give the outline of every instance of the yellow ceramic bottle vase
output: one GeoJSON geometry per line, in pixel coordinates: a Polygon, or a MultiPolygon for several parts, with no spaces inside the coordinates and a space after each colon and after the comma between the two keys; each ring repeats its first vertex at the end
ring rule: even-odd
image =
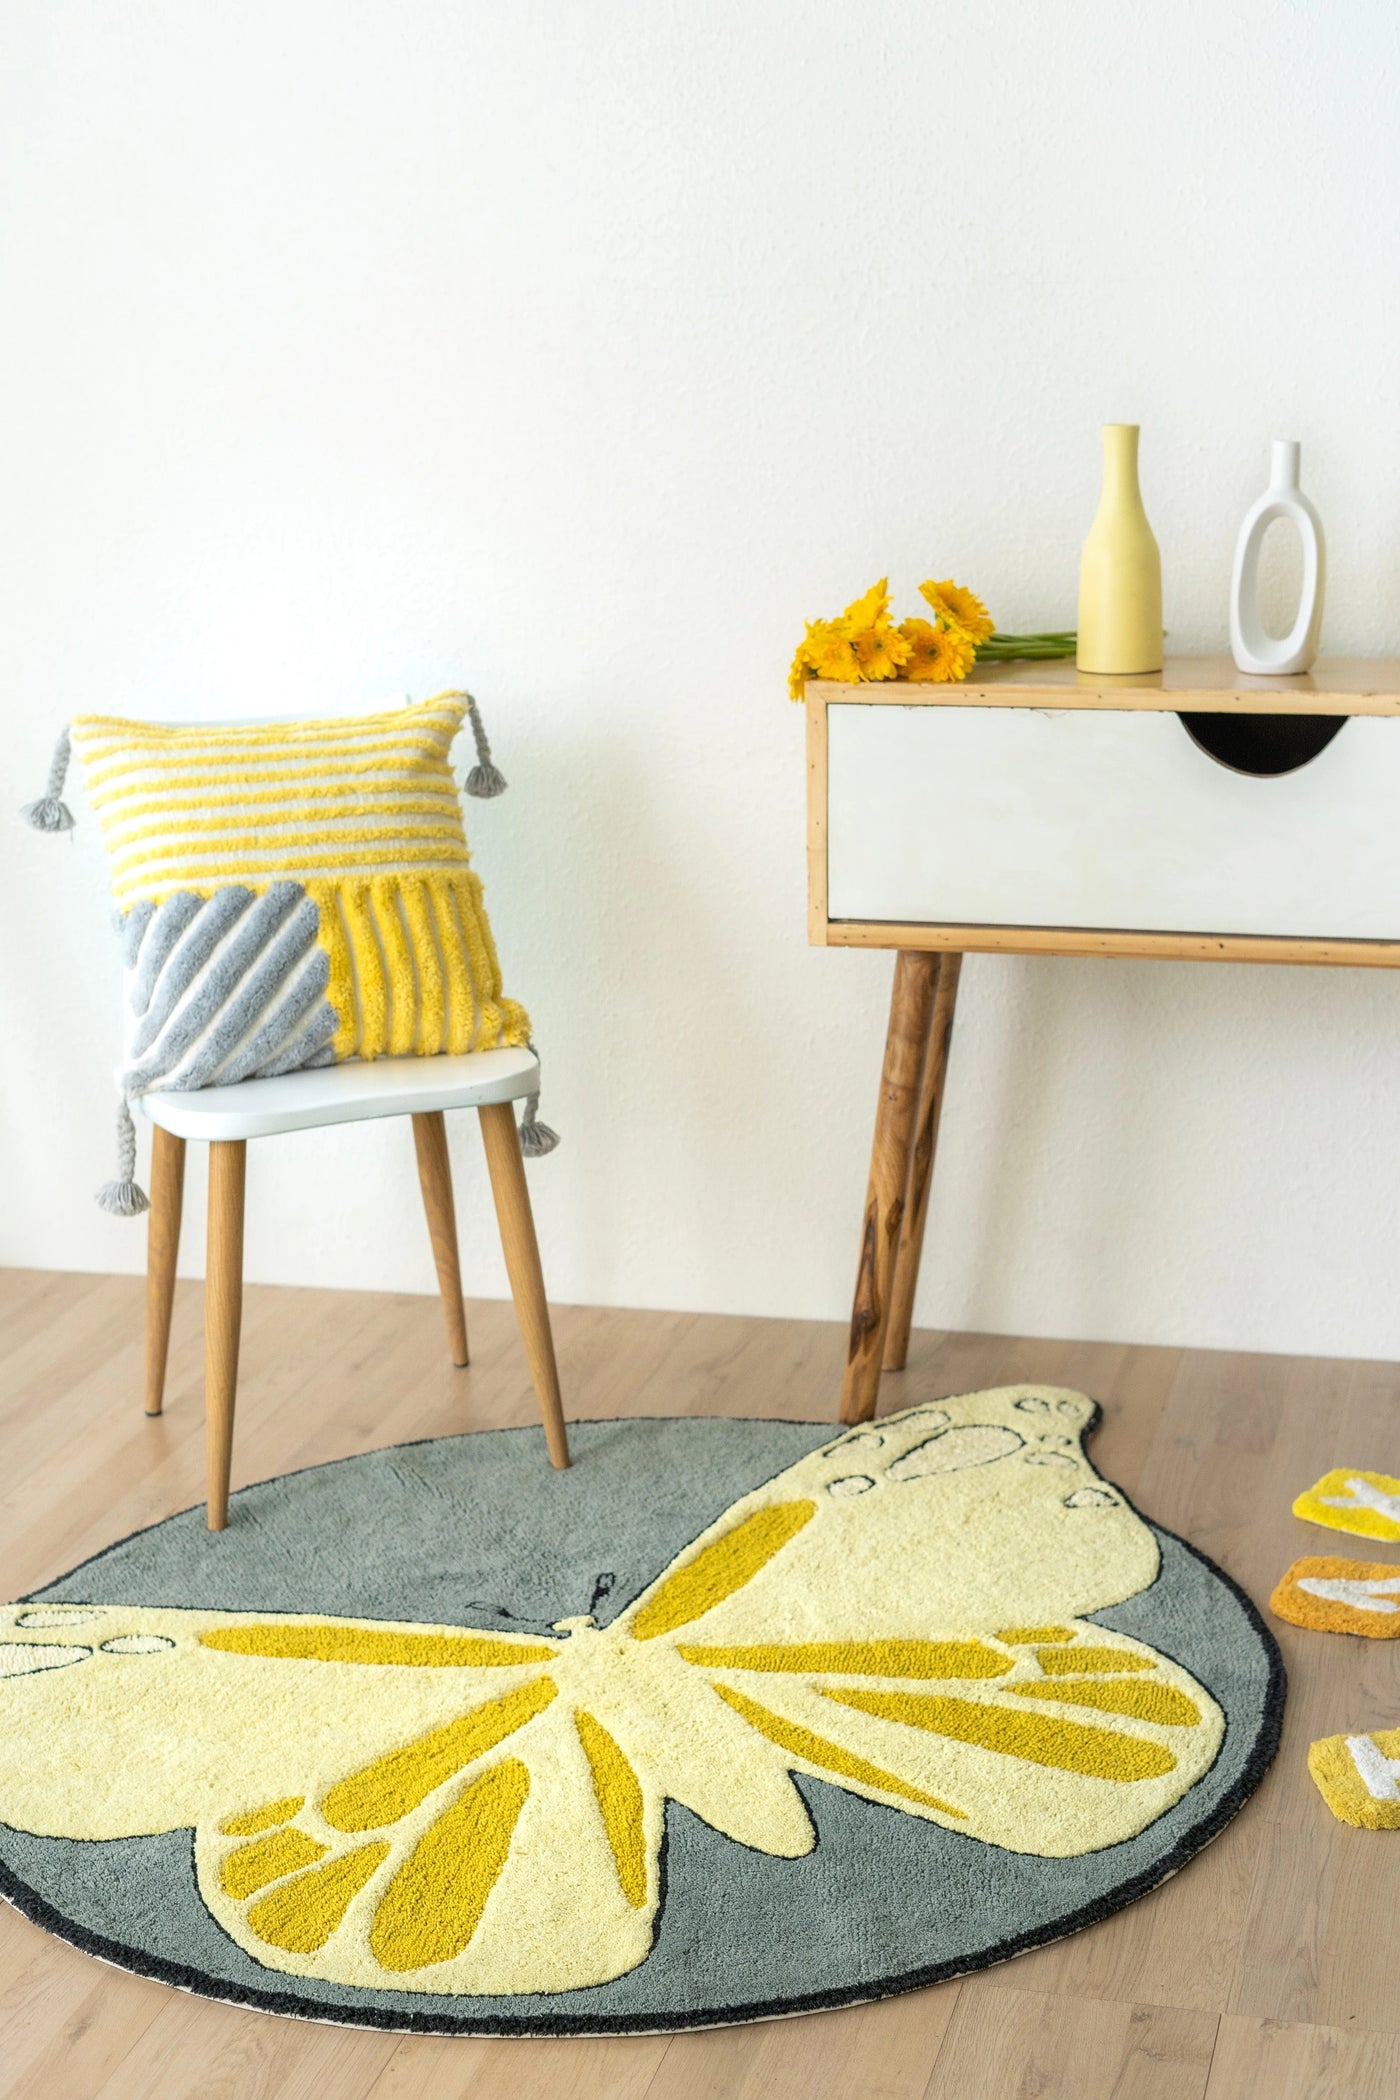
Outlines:
{"type": "Polygon", "coordinates": [[[1103,427],[1104,475],[1099,506],[1081,556],[1077,660],[1079,670],[1097,675],[1141,674],[1162,669],[1163,637],[1160,551],[1144,510],[1138,479],[1139,425],[1109,424],[1103,427]]]}

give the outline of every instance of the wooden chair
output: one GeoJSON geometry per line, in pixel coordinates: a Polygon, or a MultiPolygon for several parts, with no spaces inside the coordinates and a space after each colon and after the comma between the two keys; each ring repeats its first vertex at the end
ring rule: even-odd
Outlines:
{"type": "Polygon", "coordinates": [[[510,1286],[542,1415],[550,1459],[555,1468],[568,1467],[569,1457],[550,1323],[513,1102],[538,1090],[538,1060],[527,1049],[499,1049],[478,1053],[356,1062],[187,1092],[152,1092],[140,1104],[154,1126],[147,1278],[146,1413],[161,1414],[181,1221],[186,1143],[194,1138],[210,1146],[205,1306],[208,1523],[211,1531],[226,1528],[241,1318],[246,1151],[248,1139],[345,1122],[411,1114],[423,1197],[454,1364],[467,1365],[468,1349],[444,1113],[449,1109],[477,1108],[510,1286]]]}

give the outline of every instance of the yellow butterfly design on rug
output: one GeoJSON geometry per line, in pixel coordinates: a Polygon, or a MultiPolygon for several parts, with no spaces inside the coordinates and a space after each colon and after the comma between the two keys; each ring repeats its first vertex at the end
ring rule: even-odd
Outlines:
{"type": "Polygon", "coordinates": [[[462,1994],[557,1992],[610,1981],[647,1959],[658,1923],[666,1802],[682,1803],[716,1830],[779,1861],[807,1854],[818,1838],[794,1775],[831,1784],[870,1803],[869,1844],[878,1851],[892,1815],[917,1817],[1010,1851],[1065,1858],[1111,1845],[1144,1830],[1212,1766],[1224,1735],[1220,1707],[1178,1663],[1083,1616],[1133,1597],[1158,1575],[1153,1533],[1083,1456],[1094,1405],[1081,1395],[1039,1386],[1007,1388],[915,1408],[839,1436],[735,1502],[607,1626],[566,1617],[547,1635],[297,1615],[44,1603],[7,1608],[0,1626],[0,1820],[39,1835],[96,1840],[193,1828],[198,1891],[218,1924],[264,1968],[351,1986],[462,1994]]]}

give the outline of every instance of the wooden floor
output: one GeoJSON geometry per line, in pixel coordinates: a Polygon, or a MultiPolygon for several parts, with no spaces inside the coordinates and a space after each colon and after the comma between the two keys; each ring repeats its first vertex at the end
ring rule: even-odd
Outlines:
{"type": "MultiPolygon", "coordinates": [[[[1173,1881],[1103,1925],[981,1976],[872,2006],[780,2023],[682,2036],[599,2041],[411,2039],[299,2023],[200,2000],[97,1964],[0,1906],[0,2095],[65,2100],[651,2100],[1242,2100],[1389,2100],[1400,2091],[1400,1837],[1350,1831],[1329,1817],[1306,1774],[1306,1745],[1317,1735],[1400,1723],[1400,1647],[1277,1627],[1293,1684],[1281,1756],[1259,1792],[1225,1834],[1173,1881]]],[[[1400,1470],[1400,1366],[921,1333],[904,1374],[885,1379],[884,1406],[1025,1378],[1082,1386],[1105,1405],[1094,1458],[1150,1514],[1193,1539],[1261,1601],[1298,1553],[1349,1549],[1289,1515],[1292,1496],[1334,1463],[1400,1470]]],[[[202,1498],[200,1287],[179,1287],[166,1416],[148,1422],[140,1412],[142,1284],[128,1279],[0,1271],[0,1596],[20,1596],[121,1535],[202,1498]]],[[[433,1299],[249,1288],[233,1484],[399,1440],[534,1419],[528,1379],[508,1306],[471,1304],[472,1368],[452,1370],[433,1299]]],[[[556,1318],[567,1411],[581,1417],[663,1412],[814,1416],[835,1412],[845,1335],[835,1324],[564,1309],[556,1318]]]]}

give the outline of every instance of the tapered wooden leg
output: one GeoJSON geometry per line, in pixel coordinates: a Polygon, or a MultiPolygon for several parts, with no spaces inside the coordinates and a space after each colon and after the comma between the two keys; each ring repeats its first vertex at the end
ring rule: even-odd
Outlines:
{"type": "Polygon", "coordinates": [[[875,1412],[899,1238],[904,1212],[917,1104],[939,960],[931,953],[900,951],[897,955],[843,1388],[840,1419],[848,1425],[869,1419],[875,1412]]]}
{"type": "Polygon", "coordinates": [[[182,1214],[186,1143],[157,1124],[153,1130],[148,1245],[146,1310],[146,1415],[156,1416],[162,1412],[182,1214]]]}
{"type": "Polygon", "coordinates": [[[514,1110],[509,1102],[480,1107],[478,1111],[509,1281],[543,1421],[550,1460],[557,1469],[570,1464],[547,1301],[514,1110]]]}
{"type": "Polygon", "coordinates": [[[412,1119],[420,1183],[436,1268],[452,1360],[458,1368],[469,1364],[468,1338],[462,1294],[452,1181],[444,1114],[440,1111],[413,1114],[412,1119]]]}
{"type": "Polygon", "coordinates": [[[908,1188],[899,1240],[883,1359],[884,1370],[899,1370],[905,1367],[927,1216],[962,957],[958,952],[943,953],[939,965],[916,1115],[908,1188]]]}
{"type": "Polygon", "coordinates": [[[206,1371],[206,1430],[209,1530],[226,1529],[241,1321],[246,1141],[219,1141],[210,1143],[205,1311],[206,1371]]]}

